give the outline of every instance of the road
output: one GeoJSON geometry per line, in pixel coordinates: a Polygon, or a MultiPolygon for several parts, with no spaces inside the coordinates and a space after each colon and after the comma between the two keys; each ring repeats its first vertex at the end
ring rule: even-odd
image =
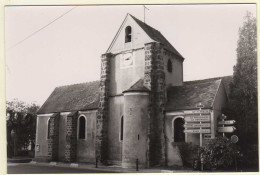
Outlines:
{"type": "Polygon", "coordinates": [[[75,168],[67,167],[49,166],[41,165],[26,163],[8,163],[7,172],[9,174],[49,174],[54,173],[52,174],[65,173],[114,173],[116,172],[101,171],[103,170],[85,169],[75,168]]]}

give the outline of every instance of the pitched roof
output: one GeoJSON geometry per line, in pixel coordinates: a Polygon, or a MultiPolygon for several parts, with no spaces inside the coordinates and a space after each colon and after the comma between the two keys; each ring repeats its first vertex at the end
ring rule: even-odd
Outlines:
{"type": "Polygon", "coordinates": [[[141,21],[130,14],[129,14],[137,23],[147,34],[150,38],[158,42],[162,43],[165,47],[167,49],[183,59],[184,59],[182,55],[176,50],[162,34],[157,30],[141,21]]]}
{"type": "Polygon", "coordinates": [[[208,79],[184,82],[183,86],[172,87],[168,89],[167,98],[166,110],[168,111],[173,110],[179,110],[192,109],[196,108],[196,105],[201,102],[204,106],[206,108],[211,108],[213,104],[215,96],[217,92],[221,82],[222,82],[226,91],[226,87],[227,87],[231,79],[231,75],[226,77],[220,77],[208,79]]]}
{"type": "Polygon", "coordinates": [[[38,111],[37,113],[40,114],[44,114],[58,112],[74,111],[83,110],[97,109],[98,108],[99,98],[99,90],[100,82],[98,81],[94,81],[92,82],[69,85],[55,88],[55,89],[46,101],[38,111]]]}
{"type": "Polygon", "coordinates": [[[150,90],[145,86],[144,85],[144,80],[143,79],[139,79],[137,82],[128,89],[123,92],[123,93],[126,92],[149,92],[150,90]]]}

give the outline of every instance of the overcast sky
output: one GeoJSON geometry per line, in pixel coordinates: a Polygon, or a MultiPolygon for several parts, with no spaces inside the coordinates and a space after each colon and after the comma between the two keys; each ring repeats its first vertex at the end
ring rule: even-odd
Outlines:
{"type": "MultiPolygon", "coordinates": [[[[6,53],[6,96],[8,101],[14,98],[28,102],[36,102],[41,105],[48,97],[56,86],[86,82],[99,79],[100,71],[100,55],[106,51],[125,17],[128,12],[142,21],[144,17],[143,12],[143,5],[132,6],[79,6],[75,8],[71,6],[39,6],[5,7],[6,53]]],[[[168,40],[185,58],[184,65],[184,81],[191,80],[202,79],[220,76],[232,75],[234,66],[236,62],[236,51],[239,27],[243,25],[243,18],[248,10],[255,15],[256,5],[235,4],[237,5],[146,5],[150,9],[146,13],[146,23],[151,26],[160,31],[168,40]]]]}

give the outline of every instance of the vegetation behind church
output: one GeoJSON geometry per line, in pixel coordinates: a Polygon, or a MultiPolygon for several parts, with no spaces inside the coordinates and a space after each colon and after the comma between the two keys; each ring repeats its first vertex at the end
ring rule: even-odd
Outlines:
{"type": "Polygon", "coordinates": [[[30,104],[25,104],[27,103],[14,99],[16,100],[8,101],[6,103],[7,125],[7,155],[8,157],[17,156],[27,156],[28,154],[28,148],[29,146],[33,154],[35,145],[36,122],[36,112],[39,108],[39,106],[34,103],[30,104]]]}
{"type": "Polygon", "coordinates": [[[226,115],[231,119],[235,119],[237,122],[236,126],[237,130],[236,134],[238,135],[239,139],[238,143],[241,148],[244,158],[243,164],[247,167],[253,165],[258,168],[258,117],[257,78],[257,42],[256,19],[248,12],[245,18],[243,25],[239,30],[239,39],[237,45],[237,63],[234,67],[233,80],[230,85],[230,98],[229,103],[225,111],[226,115]]]}

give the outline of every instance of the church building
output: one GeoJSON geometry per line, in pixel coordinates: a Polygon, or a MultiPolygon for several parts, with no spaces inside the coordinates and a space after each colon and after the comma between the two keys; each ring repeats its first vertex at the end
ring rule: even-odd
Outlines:
{"type": "Polygon", "coordinates": [[[180,153],[180,147],[187,142],[196,145],[204,144],[217,135],[217,121],[228,99],[228,83],[231,79],[231,76],[183,82],[183,57],[167,40],[160,32],[131,15],[127,14],[121,26],[106,52],[101,57],[101,71],[100,80],[96,81],[57,87],[38,111],[37,122],[35,157],[36,161],[83,163],[95,163],[97,159],[101,163],[121,166],[125,168],[135,167],[137,158],[140,167],[146,168],[156,166],[170,166],[177,165],[182,166],[183,162],[180,153]]]}

